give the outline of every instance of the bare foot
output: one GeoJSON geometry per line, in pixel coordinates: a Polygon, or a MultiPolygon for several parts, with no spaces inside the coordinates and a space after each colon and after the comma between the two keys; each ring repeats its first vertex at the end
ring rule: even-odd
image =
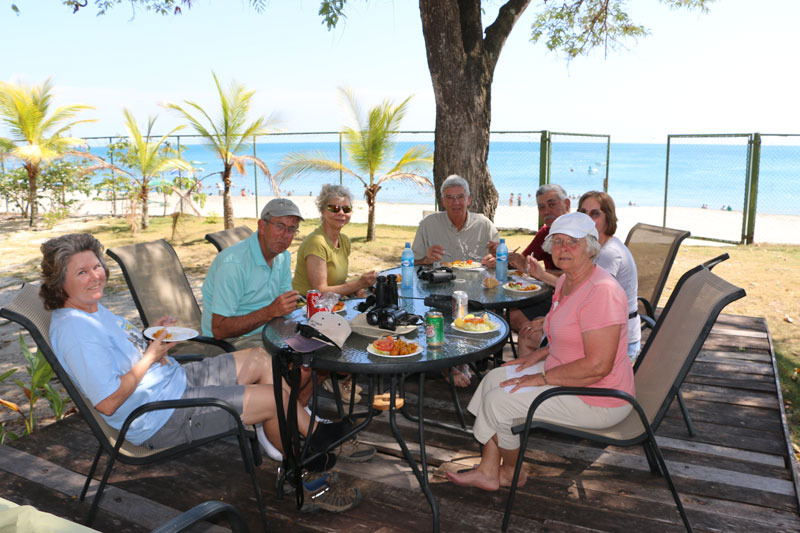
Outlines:
{"type": "Polygon", "coordinates": [[[488,491],[497,491],[500,487],[499,479],[492,479],[484,476],[483,472],[476,468],[463,473],[446,472],[446,477],[452,482],[460,486],[467,486],[479,488],[488,491]]]}
{"type": "MultiPolygon", "coordinates": [[[[460,371],[458,367],[454,367],[452,370],[453,374],[454,385],[460,388],[464,388],[469,387],[471,381],[469,377],[465,375],[460,371]]],[[[443,369],[442,374],[445,379],[449,383],[449,369],[443,369]]]]}
{"type": "MultiPolygon", "coordinates": [[[[499,483],[501,487],[511,487],[512,481],[513,481],[514,467],[509,467],[501,466],[500,473],[500,479],[499,483]]],[[[527,473],[524,467],[523,467],[520,472],[517,485],[518,488],[524,486],[527,481],[527,473]]]]}

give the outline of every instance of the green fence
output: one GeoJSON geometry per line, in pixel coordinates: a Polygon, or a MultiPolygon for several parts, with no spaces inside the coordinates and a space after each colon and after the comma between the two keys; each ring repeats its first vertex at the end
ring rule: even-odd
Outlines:
{"type": "Polygon", "coordinates": [[[784,235],[787,224],[796,224],[798,194],[800,190],[800,146],[795,144],[800,136],[794,135],[749,133],[745,134],[668,135],[662,225],[691,230],[693,238],[730,243],[777,242],[795,242],[784,235]],[[709,210],[698,217],[697,208],[709,210]]]}

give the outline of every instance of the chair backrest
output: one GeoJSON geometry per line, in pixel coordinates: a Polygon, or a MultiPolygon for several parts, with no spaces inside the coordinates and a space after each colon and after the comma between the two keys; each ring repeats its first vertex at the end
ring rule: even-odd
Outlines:
{"type": "MultiPolygon", "coordinates": [[[[635,261],[638,274],[638,296],[648,301],[654,313],[657,306],[679,248],[683,240],[690,236],[689,231],[666,228],[638,223],[629,232],[625,242],[635,261]]],[[[645,306],[641,302],[639,309],[640,314],[649,314],[645,306]]]]}
{"type": "Polygon", "coordinates": [[[212,233],[206,234],[205,238],[215,246],[218,252],[220,252],[226,248],[240,241],[245,239],[254,232],[247,226],[239,226],[232,229],[224,230],[212,233]]]}
{"type": "MultiPolygon", "coordinates": [[[[108,425],[97,410],[83,396],[55,355],[49,340],[49,334],[50,322],[52,313],[44,308],[43,301],[39,295],[39,285],[29,284],[24,284],[13,300],[6,306],[0,309],[0,316],[19,324],[28,331],[66,390],[79,412],[87,423],[100,444],[105,449],[107,453],[111,453],[117,441],[118,431],[108,425]]],[[[145,447],[133,445],[126,441],[122,446],[119,452],[125,457],[143,457],[155,453],[145,447]]]]}
{"type": "Polygon", "coordinates": [[[168,315],[177,319],[177,324],[197,330],[201,329],[201,311],[179,259],[172,246],[164,240],[160,240],[112,248],[108,249],[106,253],[120,265],[127,284],[145,328],[151,325],[160,318],[168,315]]]}
{"type": "Polygon", "coordinates": [[[668,301],[636,362],[634,370],[635,376],[636,397],[647,415],[648,420],[655,429],[666,413],[721,311],[730,303],[746,296],[744,289],[734,286],[701,265],[690,270],[682,276],[668,301]]]}

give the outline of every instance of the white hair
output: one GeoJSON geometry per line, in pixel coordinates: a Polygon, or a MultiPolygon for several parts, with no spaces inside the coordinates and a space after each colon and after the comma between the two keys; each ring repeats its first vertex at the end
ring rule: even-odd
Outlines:
{"type": "Polygon", "coordinates": [[[567,194],[563,187],[557,184],[550,183],[540,186],[537,190],[535,195],[538,199],[538,197],[551,192],[556,192],[558,196],[562,201],[568,198],[567,194]]]}
{"type": "Polygon", "coordinates": [[[445,179],[440,188],[441,195],[444,195],[444,191],[448,188],[454,187],[458,186],[463,188],[468,197],[470,193],[469,183],[465,179],[460,176],[456,174],[452,174],[445,179]]]}
{"type": "MultiPolygon", "coordinates": [[[[590,258],[594,261],[599,255],[602,247],[597,238],[589,234],[581,239],[576,240],[584,240],[586,244],[586,250],[590,258]]],[[[549,254],[552,254],[553,242],[553,234],[548,234],[543,243],[542,244],[542,250],[549,254]]]]}

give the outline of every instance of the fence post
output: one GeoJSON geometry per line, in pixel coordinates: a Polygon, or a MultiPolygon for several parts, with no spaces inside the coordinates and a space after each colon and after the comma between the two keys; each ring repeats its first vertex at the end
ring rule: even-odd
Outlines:
{"type": "Polygon", "coordinates": [[[539,186],[549,183],[550,179],[551,151],[552,149],[552,144],[551,133],[546,130],[541,131],[540,150],[539,186]]]}
{"type": "MultiPolygon", "coordinates": [[[[343,158],[342,133],[340,132],[338,133],[339,141],[339,162],[342,167],[343,165],[343,158]]],[[[340,183],[339,185],[342,186],[343,184],[343,171],[340,169],[339,173],[340,183]]]]}
{"type": "Polygon", "coordinates": [[[607,144],[606,163],[605,168],[606,168],[604,181],[603,184],[603,190],[606,194],[608,191],[608,183],[610,164],[610,134],[607,138],[607,144]]]}
{"type": "MultiPolygon", "coordinates": [[[[253,167],[254,179],[254,185],[255,207],[255,218],[259,219],[260,217],[258,201],[258,190],[257,167],[255,161],[252,162],[253,167]]],[[[256,146],[257,142],[257,138],[254,134],[253,139],[253,158],[256,159],[257,157],[257,150],[256,146]]]]}
{"type": "Polygon", "coordinates": [[[666,156],[665,184],[664,197],[664,201],[662,223],[662,227],[666,227],[667,206],[668,198],[669,167],[670,157],[671,135],[668,135],[667,141],[666,156]]]}
{"type": "Polygon", "coordinates": [[[749,143],[750,160],[748,170],[748,201],[746,217],[747,226],[743,238],[745,244],[752,244],[754,237],[754,231],[756,219],[758,183],[760,167],[761,133],[754,133],[749,143]]]}

